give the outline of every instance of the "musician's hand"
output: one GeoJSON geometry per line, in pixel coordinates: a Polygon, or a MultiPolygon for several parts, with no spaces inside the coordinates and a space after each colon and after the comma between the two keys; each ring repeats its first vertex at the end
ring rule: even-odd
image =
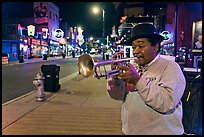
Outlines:
{"type": "MultiPolygon", "coordinates": [[[[121,53],[120,52],[116,52],[112,57],[112,59],[116,60],[121,58],[121,53]]],[[[115,62],[117,63],[112,63],[111,66],[112,71],[113,70],[117,69],[117,67],[119,64],[119,62],[115,62]]]]}
{"type": "Polygon", "coordinates": [[[135,84],[131,84],[126,82],[125,85],[126,90],[130,92],[135,92],[135,84]]]}
{"type": "Polygon", "coordinates": [[[119,65],[118,68],[120,71],[120,72],[118,76],[118,78],[123,80],[128,83],[136,85],[139,79],[140,79],[140,75],[139,74],[133,65],[129,63],[130,64],[125,65],[127,66],[121,65],[119,65]]]}
{"type": "MultiPolygon", "coordinates": [[[[116,52],[112,57],[112,59],[117,60],[117,59],[121,59],[122,57],[122,53],[120,52],[116,52]]],[[[111,63],[111,70],[117,70],[118,69],[118,65],[122,64],[119,62],[114,62],[116,63],[111,63]]],[[[115,79],[118,79],[118,76],[117,75],[112,77],[115,79]]]]}

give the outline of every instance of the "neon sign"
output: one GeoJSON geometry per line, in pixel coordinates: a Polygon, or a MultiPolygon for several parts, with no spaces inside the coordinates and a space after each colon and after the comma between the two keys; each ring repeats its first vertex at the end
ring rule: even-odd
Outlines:
{"type": "Polygon", "coordinates": [[[35,26],[31,25],[29,25],[28,27],[27,25],[28,32],[28,36],[34,36],[35,34],[35,26]]]}
{"type": "Polygon", "coordinates": [[[60,39],[64,37],[64,32],[60,29],[56,29],[54,33],[54,37],[57,39],[60,39]]]}
{"type": "Polygon", "coordinates": [[[50,40],[50,44],[58,45],[59,47],[59,43],[52,40],[50,40]]]}
{"type": "Polygon", "coordinates": [[[48,29],[46,28],[42,28],[42,33],[43,39],[46,39],[48,34],[48,29]]]}
{"type": "Polygon", "coordinates": [[[171,35],[169,31],[164,31],[159,35],[162,35],[164,37],[164,41],[169,41],[171,37],[171,35]]]}

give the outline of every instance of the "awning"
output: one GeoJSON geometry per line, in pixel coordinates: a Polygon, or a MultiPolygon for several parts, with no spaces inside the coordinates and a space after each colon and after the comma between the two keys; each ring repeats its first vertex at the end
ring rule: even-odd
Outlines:
{"type": "Polygon", "coordinates": [[[65,39],[66,38],[62,38],[57,41],[61,44],[66,44],[67,43],[65,39]]]}
{"type": "Polygon", "coordinates": [[[2,40],[2,43],[26,43],[24,41],[18,40],[2,40]]]}

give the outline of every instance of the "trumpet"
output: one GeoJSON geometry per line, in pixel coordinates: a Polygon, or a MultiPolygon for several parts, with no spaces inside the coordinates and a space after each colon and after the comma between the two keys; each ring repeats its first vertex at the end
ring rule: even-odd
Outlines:
{"type": "Polygon", "coordinates": [[[105,77],[106,79],[110,77],[115,76],[119,74],[119,70],[115,69],[116,70],[107,71],[105,67],[105,66],[113,63],[122,62],[126,62],[132,60],[136,60],[137,58],[135,57],[119,59],[114,60],[110,60],[95,62],[93,58],[89,55],[88,54],[84,54],[80,56],[78,60],[78,67],[79,73],[80,73],[86,77],[89,77],[94,74],[96,78],[100,79],[101,77],[105,77]],[[103,66],[104,70],[104,74],[101,72],[100,67],[101,66],[103,66]]]}

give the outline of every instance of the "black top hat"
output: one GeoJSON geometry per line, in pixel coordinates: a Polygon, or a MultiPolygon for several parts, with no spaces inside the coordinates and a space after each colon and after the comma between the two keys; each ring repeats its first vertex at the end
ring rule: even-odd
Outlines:
{"type": "Polygon", "coordinates": [[[161,42],[164,40],[164,37],[158,34],[158,32],[155,26],[149,23],[141,23],[137,24],[132,30],[131,33],[131,37],[127,40],[127,44],[130,45],[132,44],[132,41],[136,40],[134,39],[143,38],[152,38],[150,37],[157,39],[161,42]]]}

